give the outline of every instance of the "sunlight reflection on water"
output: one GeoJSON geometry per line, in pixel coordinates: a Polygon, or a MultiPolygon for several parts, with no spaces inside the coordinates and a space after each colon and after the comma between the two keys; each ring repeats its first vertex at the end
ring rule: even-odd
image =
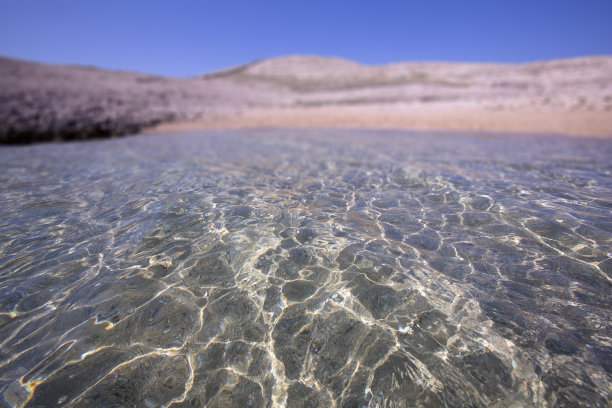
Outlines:
{"type": "Polygon", "coordinates": [[[612,142],[608,140],[508,135],[463,135],[385,131],[315,130],[262,130],[143,136],[104,141],[0,148],[0,390],[6,404],[34,406],[359,406],[608,406],[611,364],[612,142]]]}

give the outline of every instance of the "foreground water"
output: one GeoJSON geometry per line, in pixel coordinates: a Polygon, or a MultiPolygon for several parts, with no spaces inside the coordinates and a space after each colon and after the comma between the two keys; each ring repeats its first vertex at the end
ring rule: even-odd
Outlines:
{"type": "Polygon", "coordinates": [[[354,131],[284,131],[279,130],[143,136],[97,142],[0,148],[0,406],[171,407],[405,407],[610,406],[612,359],[612,141],[556,137],[480,136],[354,131]]]}

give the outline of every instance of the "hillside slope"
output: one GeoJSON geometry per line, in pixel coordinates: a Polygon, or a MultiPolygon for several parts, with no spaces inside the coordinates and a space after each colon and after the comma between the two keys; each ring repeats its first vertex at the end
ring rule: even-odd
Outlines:
{"type": "Polygon", "coordinates": [[[489,126],[490,130],[549,131],[594,134],[612,134],[612,123],[607,117],[612,115],[612,57],[590,57],[515,65],[451,63],[401,63],[382,66],[367,66],[343,59],[311,56],[293,56],[265,60],[190,79],[179,79],[77,66],[54,66],[0,57],[0,142],[11,143],[103,137],[134,133],[158,124],[192,122],[197,127],[216,127],[317,125],[416,127],[424,120],[439,128],[488,128],[484,116],[504,118],[509,123],[533,116],[523,127],[489,126]],[[448,114],[462,115],[465,125],[451,119],[448,114]]]}

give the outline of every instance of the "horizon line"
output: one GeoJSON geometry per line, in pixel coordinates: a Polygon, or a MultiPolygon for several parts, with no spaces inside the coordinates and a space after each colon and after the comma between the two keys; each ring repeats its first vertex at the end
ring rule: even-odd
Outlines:
{"type": "Polygon", "coordinates": [[[357,60],[333,55],[300,53],[286,54],[269,57],[256,58],[241,64],[227,66],[227,67],[204,72],[192,75],[182,76],[178,76],[142,71],[136,69],[107,67],[99,65],[85,63],[63,62],[50,62],[25,58],[4,54],[0,54],[0,58],[36,64],[60,67],[75,67],[96,69],[106,71],[130,73],[164,77],[169,78],[195,78],[200,77],[213,76],[227,72],[246,68],[263,62],[293,58],[316,58],[334,60],[340,60],[361,65],[365,67],[385,67],[404,64],[432,64],[465,65],[482,65],[515,66],[527,65],[560,61],[564,61],[599,58],[612,58],[612,54],[591,54],[568,57],[525,61],[519,62],[473,61],[475,60],[463,61],[441,60],[405,60],[374,64],[364,63],[357,60]]]}

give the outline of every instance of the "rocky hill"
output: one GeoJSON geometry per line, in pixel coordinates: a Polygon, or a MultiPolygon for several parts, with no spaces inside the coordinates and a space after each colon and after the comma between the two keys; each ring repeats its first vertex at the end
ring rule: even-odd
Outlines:
{"type": "Polygon", "coordinates": [[[523,120],[525,127],[489,126],[492,130],[549,131],[612,135],[612,82],[612,57],[592,57],[513,65],[452,63],[401,63],[382,66],[368,66],[336,58],[293,56],[260,61],[191,79],[179,79],[77,66],[54,66],[0,57],[0,141],[6,143],[23,143],[39,141],[81,139],[131,134],[162,123],[193,123],[201,127],[238,127],[251,124],[291,126],[295,124],[365,126],[416,127],[424,120],[440,128],[488,128],[484,116],[503,118],[510,124],[523,120]],[[466,123],[445,117],[453,113],[466,123]]]}

